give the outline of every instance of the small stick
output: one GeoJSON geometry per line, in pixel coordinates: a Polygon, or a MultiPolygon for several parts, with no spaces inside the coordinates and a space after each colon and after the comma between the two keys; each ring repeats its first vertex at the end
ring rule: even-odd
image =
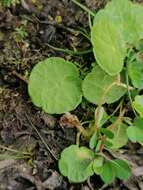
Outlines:
{"type": "Polygon", "coordinates": [[[27,119],[31,126],[36,132],[44,145],[45,145],[46,148],[55,160],[59,160],[58,159],[53,153],[50,148],[45,141],[39,132],[30,119],[26,113],[25,114],[27,119]]]}
{"type": "Polygon", "coordinates": [[[12,71],[12,74],[18,78],[23,81],[27,84],[28,84],[28,80],[26,79],[21,75],[15,71],[12,71]]]}

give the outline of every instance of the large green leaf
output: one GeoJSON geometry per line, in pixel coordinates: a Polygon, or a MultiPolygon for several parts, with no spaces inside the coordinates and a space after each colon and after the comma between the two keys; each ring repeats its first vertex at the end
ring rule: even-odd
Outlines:
{"type": "Polygon", "coordinates": [[[122,123],[120,124],[115,127],[110,129],[114,135],[114,138],[112,139],[108,139],[112,144],[111,150],[112,149],[118,149],[127,144],[128,140],[128,137],[126,132],[127,126],[124,124],[122,123]]]}
{"type": "Polygon", "coordinates": [[[80,148],[76,145],[72,145],[65,149],[64,149],[62,153],[61,152],[61,157],[59,161],[59,166],[60,172],[61,172],[63,176],[68,177],[68,179],[72,182],[78,183],[81,182],[85,181],[89,176],[93,175],[94,171],[93,170],[93,160],[95,156],[95,155],[92,151],[85,147],[80,147],[80,148]]]}
{"type": "Polygon", "coordinates": [[[133,102],[133,106],[138,113],[139,113],[142,118],[143,116],[143,95],[138,95],[135,97],[135,101],[133,102]]]}
{"type": "Polygon", "coordinates": [[[102,69],[108,73],[110,75],[115,75],[119,73],[122,69],[124,61],[125,53],[126,51],[124,42],[121,35],[120,34],[117,27],[110,21],[106,15],[102,14],[104,15],[100,17],[102,18],[93,23],[94,24],[91,31],[91,42],[92,40],[94,54],[98,64],[102,67],[102,69]]]}
{"type": "Polygon", "coordinates": [[[128,43],[133,44],[135,45],[139,40],[143,38],[143,21],[142,23],[143,17],[143,6],[139,4],[135,3],[133,3],[129,0],[113,0],[109,3],[108,3],[104,11],[104,14],[114,23],[115,23],[119,30],[119,31],[123,37],[125,42],[128,43]]]}
{"type": "Polygon", "coordinates": [[[107,4],[107,5],[105,9],[105,13],[108,18],[110,18],[110,19],[112,23],[116,24],[117,27],[120,33],[123,37],[125,42],[128,43],[134,44],[139,38],[137,30],[136,30],[138,26],[137,27],[136,19],[136,15],[134,12],[135,5],[129,0],[114,0],[107,4]]]}
{"type": "Polygon", "coordinates": [[[106,103],[110,104],[111,103],[115,102],[121,98],[126,92],[126,88],[123,87],[117,84],[118,76],[110,76],[103,71],[99,66],[95,66],[92,71],[92,72],[88,74],[85,78],[83,82],[83,86],[82,86],[84,97],[89,101],[95,104],[99,104],[98,105],[106,103]]]}
{"type": "Polygon", "coordinates": [[[143,118],[135,118],[133,125],[134,126],[130,126],[127,130],[127,134],[130,140],[134,142],[143,142],[143,118]]]}
{"type": "Polygon", "coordinates": [[[135,25],[134,30],[132,27],[132,32],[137,33],[137,37],[136,41],[138,42],[139,40],[143,39],[143,21],[142,23],[143,19],[143,6],[140,4],[136,4],[138,3],[134,4],[133,9],[133,16],[135,19],[136,24],[135,25]]]}
{"type": "Polygon", "coordinates": [[[32,71],[30,76],[28,90],[31,97],[32,101],[36,106],[41,107],[45,112],[50,113],[56,113],[58,114],[73,110],[80,103],[82,98],[81,85],[81,80],[80,80],[78,71],[75,65],[68,61],[66,61],[61,58],[53,57],[44,60],[37,64],[32,71]]]}
{"type": "Polygon", "coordinates": [[[141,89],[143,89],[143,63],[136,60],[137,61],[129,62],[128,65],[128,73],[131,79],[132,83],[134,86],[135,87],[141,89]]]}
{"type": "Polygon", "coordinates": [[[133,3],[129,0],[112,0],[112,1],[108,3],[106,7],[98,12],[95,17],[93,27],[91,33],[91,40],[93,45],[94,53],[98,63],[108,74],[113,75],[117,74],[121,71],[123,66],[123,62],[125,55],[127,45],[125,44],[131,44],[135,45],[137,44],[139,40],[143,39],[143,6],[133,3]]]}

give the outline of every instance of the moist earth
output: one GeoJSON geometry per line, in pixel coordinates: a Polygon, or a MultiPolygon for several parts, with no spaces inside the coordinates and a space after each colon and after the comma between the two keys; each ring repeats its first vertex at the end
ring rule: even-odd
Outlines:
{"type": "MultiPolygon", "coordinates": [[[[91,45],[81,32],[90,33],[87,13],[82,10],[69,0],[38,0],[34,1],[26,0],[21,0],[21,4],[8,8],[0,7],[0,190],[90,190],[100,189],[113,190],[143,190],[143,149],[138,145],[128,144],[124,152],[114,156],[128,159],[134,168],[133,175],[128,181],[120,181],[116,180],[112,185],[104,185],[98,176],[94,176],[88,179],[85,183],[79,184],[73,184],[61,175],[58,169],[58,160],[61,152],[65,147],[75,143],[76,135],[76,131],[68,126],[64,127],[60,126],[59,121],[61,116],[46,114],[32,104],[27,92],[27,88],[28,78],[31,70],[35,64],[47,57],[54,56],[59,56],[80,63],[80,68],[84,67],[86,73],[86,69],[90,67],[90,63],[94,60],[93,55],[89,54],[80,56],[70,55],[57,50],[56,48],[68,49],[81,51],[92,47],[91,45]]],[[[93,115],[92,109],[92,105],[80,106],[73,112],[81,121],[91,119],[93,115]]],[[[80,1],[92,10],[97,11],[105,6],[108,0],[84,0],[80,1]]],[[[143,1],[138,0],[141,4],[143,1]]],[[[111,107],[110,109],[115,109],[111,107]]]]}

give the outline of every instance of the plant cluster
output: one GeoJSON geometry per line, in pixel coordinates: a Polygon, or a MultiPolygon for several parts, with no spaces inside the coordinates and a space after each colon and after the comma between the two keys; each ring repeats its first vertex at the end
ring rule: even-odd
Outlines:
{"type": "Polygon", "coordinates": [[[5,7],[10,7],[10,6],[18,4],[20,1],[18,0],[1,0],[0,2],[0,6],[1,5],[5,7]]]}
{"type": "Polygon", "coordinates": [[[142,93],[143,85],[143,62],[142,57],[143,45],[142,41],[143,37],[143,7],[128,0],[113,0],[107,4],[105,8],[94,14],[93,24],[91,28],[91,41],[95,58],[95,62],[92,66],[92,70],[90,70],[83,80],[75,64],[58,57],[52,57],[38,63],[32,70],[29,81],[28,90],[33,103],[37,106],[42,108],[46,112],[52,114],[59,114],[66,113],[75,109],[82,101],[82,96],[96,106],[94,121],[90,122],[89,127],[83,127],[76,116],[68,114],[62,117],[67,117],[71,120],[72,126],[77,128],[77,144],[68,147],[64,149],[59,160],[59,168],[62,174],[67,177],[72,182],[82,182],[95,173],[100,176],[105,183],[111,183],[115,178],[126,179],[131,175],[131,169],[126,160],[118,159],[113,156],[112,152],[117,151],[127,144],[128,140],[142,144],[143,140],[143,97],[142,93]],[[116,102],[117,107],[110,116],[106,111],[106,106],[116,102]],[[89,142],[89,147],[79,146],[80,136],[89,142]],[[132,108],[132,117],[126,116],[126,110],[132,108]]]}

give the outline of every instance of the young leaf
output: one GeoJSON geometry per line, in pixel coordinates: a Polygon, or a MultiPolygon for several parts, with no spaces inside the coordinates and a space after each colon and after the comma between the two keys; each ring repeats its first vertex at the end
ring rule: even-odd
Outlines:
{"type": "Polygon", "coordinates": [[[59,161],[59,169],[63,176],[68,177],[68,179],[72,182],[77,183],[85,181],[89,176],[93,175],[94,171],[93,170],[93,160],[95,156],[95,155],[92,151],[85,147],[80,147],[80,148],[76,145],[72,145],[65,149],[64,149],[62,153],[61,152],[61,157],[59,161]]]}
{"type": "Polygon", "coordinates": [[[131,79],[132,83],[134,86],[135,87],[141,89],[143,89],[143,63],[136,60],[137,61],[134,61],[130,63],[128,63],[128,73],[131,79]]]}
{"type": "Polygon", "coordinates": [[[108,141],[112,143],[112,145],[111,149],[118,149],[122,147],[127,144],[128,140],[128,137],[126,131],[127,126],[124,124],[122,123],[120,124],[115,127],[111,129],[110,129],[114,135],[114,138],[112,139],[108,139],[108,141]]]}
{"type": "Polygon", "coordinates": [[[45,112],[50,113],[55,113],[60,114],[75,109],[77,105],[81,102],[82,97],[81,88],[81,80],[80,80],[78,71],[75,65],[68,61],[65,61],[64,59],[56,57],[52,57],[52,58],[45,59],[45,60],[36,65],[32,71],[30,76],[28,90],[33,103],[37,106],[42,108],[45,112]]]}
{"type": "Polygon", "coordinates": [[[95,66],[91,72],[85,78],[82,86],[84,97],[89,101],[95,104],[101,105],[102,104],[107,103],[109,104],[115,102],[121,98],[126,92],[126,88],[123,87],[118,85],[117,83],[118,77],[116,76],[110,76],[103,71],[99,66],[95,66]]]}
{"type": "Polygon", "coordinates": [[[114,169],[116,177],[122,180],[126,180],[130,177],[131,173],[131,170],[127,162],[123,160],[115,159],[114,161],[113,159],[112,166],[113,170],[114,169]]]}
{"type": "Polygon", "coordinates": [[[112,75],[112,76],[117,74],[122,70],[123,66],[124,59],[126,51],[125,44],[120,34],[118,29],[111,21],[106,15],[102,14],[102,15],[99,19],[94,22],[91,32],[91,39],[93,47],[94,54],[97,62],[102,68],[105,71],[110,75],[112,75]]]}
{"type": "Polygon", "coordinates": [[[106,121],[108,117],[108,115],[105,111],[104,107],[100,106],[102,107],[97,107],[95,111],[95,120],[96,122],[96,117],[98,114],[98,121],[97,126],[101,127],[106,121]],[[99,108],[99,112],[98,110],[99,108]]]}
{"type": "Polygon", "coordinates": [[[134,142],[143,142],[143,118],[135,118],[133,125],[133,126],[128,127],[127,132],[127,134],[130,140],[134,142]]]}
{"type": "Polygon", "coordinates": [[[96,156],[93,162],[93,167],[94,173],[98,174],[98,175],[102,173],[103,169],[102,171],[103,168],[102,165],[103,167],[104,158],[101,156],[96,156]]]}
{"type": "Polygon", "coordinates": [[[105,128],[103,128],[102,127],[101,132],[105,135],[110,139],[113,139],[114,138],[114,134],[112,133],[113,132],[105,128]]]}
{"type": "Polygon", "coordinates": [[[102,142],[100,139],[97,143],[95,152],[99,152],[100,150],[100,149],[102,142]]]}
{"type": "Polygon", "coordinates": [[[107,161],[109,162],[107,162],[103,165],[102,172],[100,175],[101,179],[106,183],[111,183],[115,178],[115,172],[112,166],[111,162],[107,161]]]}
{"type": "Polygon", "coordinates": [[[113,145],[109,140],[105,140],[104,143],[105,147],[107,147],[108,149],[112,149],[111,148],[113,145]]]}
{"type": "Polygon", "coordinates": [[[133,102],[133,106],[136,111],[140,114],[140,117],[143,117],[143,95],[138,95],[135,97],[135,101],[133,102]]]}
{"type": "Polygon", "coordinates": [[[93,149],[95,148],[97,144],[97,139],[98,141],[97,137],[98,139],[97,134],[96,132],[95,132],[90,139],[89,146],[92,150],[93,149]]]}

